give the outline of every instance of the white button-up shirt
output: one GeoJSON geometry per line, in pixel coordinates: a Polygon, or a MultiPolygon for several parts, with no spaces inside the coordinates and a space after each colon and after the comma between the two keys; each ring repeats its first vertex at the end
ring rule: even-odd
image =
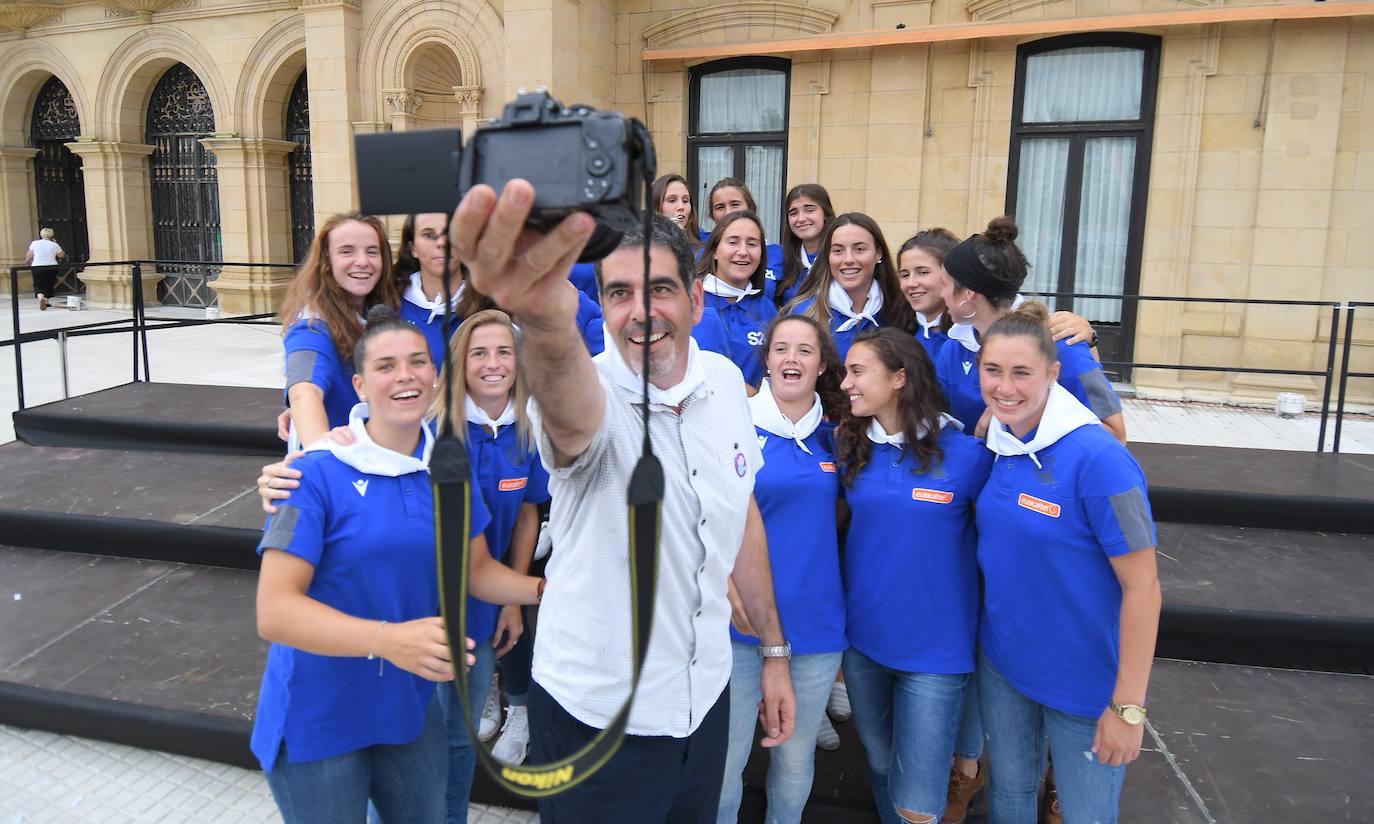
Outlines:
{"type": "MultiPolygon", "coordinates": [[[[741,372],[726,357],[699,351],[707,380],[682,402],[680,414],[658,404],[651,405],[651,441],[665,471],[666,493],[662,510],[657,599],[650,644],[627,730],[633,735],[687,737],[697,727],[727,686],[732,666],[727,583],[740,547],[755,476],[763,461],[751,421],[741,372]]],[[[632,663],[627,486],[641,451],[643,432],[641,396],[615,384],[603,372],[599,374],[606,397],[605,416],[588,449],[566,468],[554,467],[553,448],[533,405],[535,430],[544,465],[550,472],[552,552],[547,570],[548,582],[539,611],[532,676],[571,715],[591,727],[605,728],[629,696],[632,663]]]]}

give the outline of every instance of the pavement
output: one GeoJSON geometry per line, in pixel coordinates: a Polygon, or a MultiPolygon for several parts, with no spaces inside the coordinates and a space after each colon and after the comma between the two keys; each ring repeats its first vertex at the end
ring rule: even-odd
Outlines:
{"type": "MultiPolygon", "coordinates": [[[[261,773],[175,755],[0,725],[0,824],[143,822],[272,822],[281,821],[261,773]]],[[[148,332],[152,380],[158,381],[264,387],[283,386],[281,341],[278,327],[216,324],[148,332]]],[[[1211,404],[1126,398],[1123,402],[1130,438],[1135,441],[1311,451],[1316,444],[1320,417],[1311,412],[1287,420],[1265,410],[1211,404]]],[[[132,379],[132,336],[126,333],[70,338],[67,347],[66,394],[79,395],[126,383],[132,379]]],[[[56,341],[43,341],[23,346],[25,401],[35,405],[64,398],[62,358],[56,341]]],[[[76,313],[59,307],[40,313],[35,300],[20,299],[20,324],[25,333],[128,318],[128,312],[84,309],[76,313]]],[[[15,439],[10,414],[17,408],[15,363],[12,348],[0,348],[0,444],[15,439]]],[[[1341,451],[1374,454],[1374,415],[1352,415],[1345,420],[1341,451]]],[[[525,824],[539,820],[534,813],[473,804],[468,819],[475,824],[525,824]]],[[[13,338],[11,300],[0,298],[0,340],[13,338]]],[[[150,317],[198,318],[202,312],[163,307],[149,310],[150,317]]]]}

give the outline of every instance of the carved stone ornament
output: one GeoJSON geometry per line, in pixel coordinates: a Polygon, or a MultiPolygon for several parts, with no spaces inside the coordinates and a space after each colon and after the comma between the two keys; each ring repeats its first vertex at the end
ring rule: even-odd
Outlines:
{"type": "Polygon", "coordinates": [[[129,15],[135,15],[144,22],[151,20],[153,14],[181,4],[185,0],[102,0],[102,4],[110,11],[115,12],[118,16],[129,15]]]}
{"type": "Polygon", "coordinates": [[[461,113],[475,115],[480,113],[483,93],[482,87],[476,86],[453,86],[454,97],[459,104],[461,113]]]}
{"type": "Polygon", "coordinates": [[[60,15],[62,11],[62,6],[54,4],[0,2],[0,28],[6,28],[16,30],[22,38],[27,29],[60,15]]]}
{"type": "Polygon", "coordinates": [[[771,29],[775,37],[822,34],[831,32],[839,14],[819,4],[804,5],[773,0],[756,0],[752,2],[737,2],[709,5],[675,15],[644,29],[645,44],[650,48],[662,48],[674,45],[703,42],[712,32],[723,31],[725,42],[748,41],[752,29],[771,29]]]}
{"type": "Polygon", "coordinates": [[[423,96],[408,89],[389,89],[383,90],[384,100],[390,114],[395,115],[413,115],[417,113],[423,103],[423,96]]]}

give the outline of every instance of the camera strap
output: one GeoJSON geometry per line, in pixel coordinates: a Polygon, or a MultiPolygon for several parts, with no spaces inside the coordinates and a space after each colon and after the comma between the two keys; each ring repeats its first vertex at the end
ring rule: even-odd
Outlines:
{"type": "MultiPolygon", "coordinates": [[[[662,465],[653,453],[649,427],[649,350],[645,347],[642,373],[644,437],[641,456],[633,471],[627,492],[630,549],[629,560],[633,658],[630,695],[609,724],[581,749],[549,764],[517,765],[500,762],[478,736],[469,696],[472,688],[466,663],[466,605],[470,583],[470,530],[473,494],[470,458],[463,442],[456,438],[452,386],[457,365],[446,342],[443,355],[442,390],[449,400],[430,459],[430,478],[434,488],[436,549],[441,613],[454,659],[455,686],[473,751],[478,760],[500,786],[517,797],[540,798],[564,792],[592,776],[617,752],[623,740],[648,648],[655,607],[661,513],[665,482],[662,465]]],[[[652,214],[649,191],[656,165],[646,129],[638,121],[630,120],[640,152],[645,195],[643,263],[644,267],[643,297],[646,323],[649,317],[652,214]]],[[[444,341],[450,341],[452,330],[451,278],[444,277],[445,305],[450,307],[443,320],[444,341]]],[[[447,272],[451,244],[444,244],[447,272]]],[[[588,602],[586,609],[598,609],[598,605],[588,602]]]]}

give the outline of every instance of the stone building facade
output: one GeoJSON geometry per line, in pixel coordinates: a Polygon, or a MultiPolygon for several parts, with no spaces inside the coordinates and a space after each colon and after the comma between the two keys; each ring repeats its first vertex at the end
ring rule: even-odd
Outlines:
{"type": "MultiPolygon", "coordinates": [[[[1374,3],[1276,4],[1248,17],[1224,16],[1238,8],[1195,0],[325,0],[53,0],[0,4],[0,255],[17,262],[43,220],[62,227],[59,238],[92,262],[141,258],[275,262],[296,261],[316,222],[356,203],[351,139],[358,133],[460,124],[469,133],[521,87],[546,86],[561,100],[623,111],[645,119],[655,137],[662,172],[684,172],[701,196],[722,172],[746,176],[775,228],[783,191],[799,182],[821,182],[839,211],[866,211],[880,222],[894,248],[917,227],[944,226],[962,236],[1004,211],[1016,214],[1035,270],[1032,287],[1047,291],[1218,297],[1232,302],[1191,304],[1080,299],[1074,307],[1100,322],[1108,360],[1320,371],[1327,362],[1330,309],[1241,305],[1236,299],[1374,300],[1374,3]]],[[[145,296],[192,305],[216,302],[228,313],[269,312],[279,303],[290,269],[181,266],[142,272],[145,296]]],[[[1319,378],[1137,368],[1126,375],[1143,394],[1271,403],[1277,390],[1321,395],[1319,378]]],[[[82,276],[93,305],[127,305],[132,297],[129,267],[90,267],[82,276]]],[[[1374,372],[1374,307],[1357,313],[1352,364],[1374,372]]],[[[1374,402],[1374,382],[1355,380],[1353,398],[1374,402]]]]}

